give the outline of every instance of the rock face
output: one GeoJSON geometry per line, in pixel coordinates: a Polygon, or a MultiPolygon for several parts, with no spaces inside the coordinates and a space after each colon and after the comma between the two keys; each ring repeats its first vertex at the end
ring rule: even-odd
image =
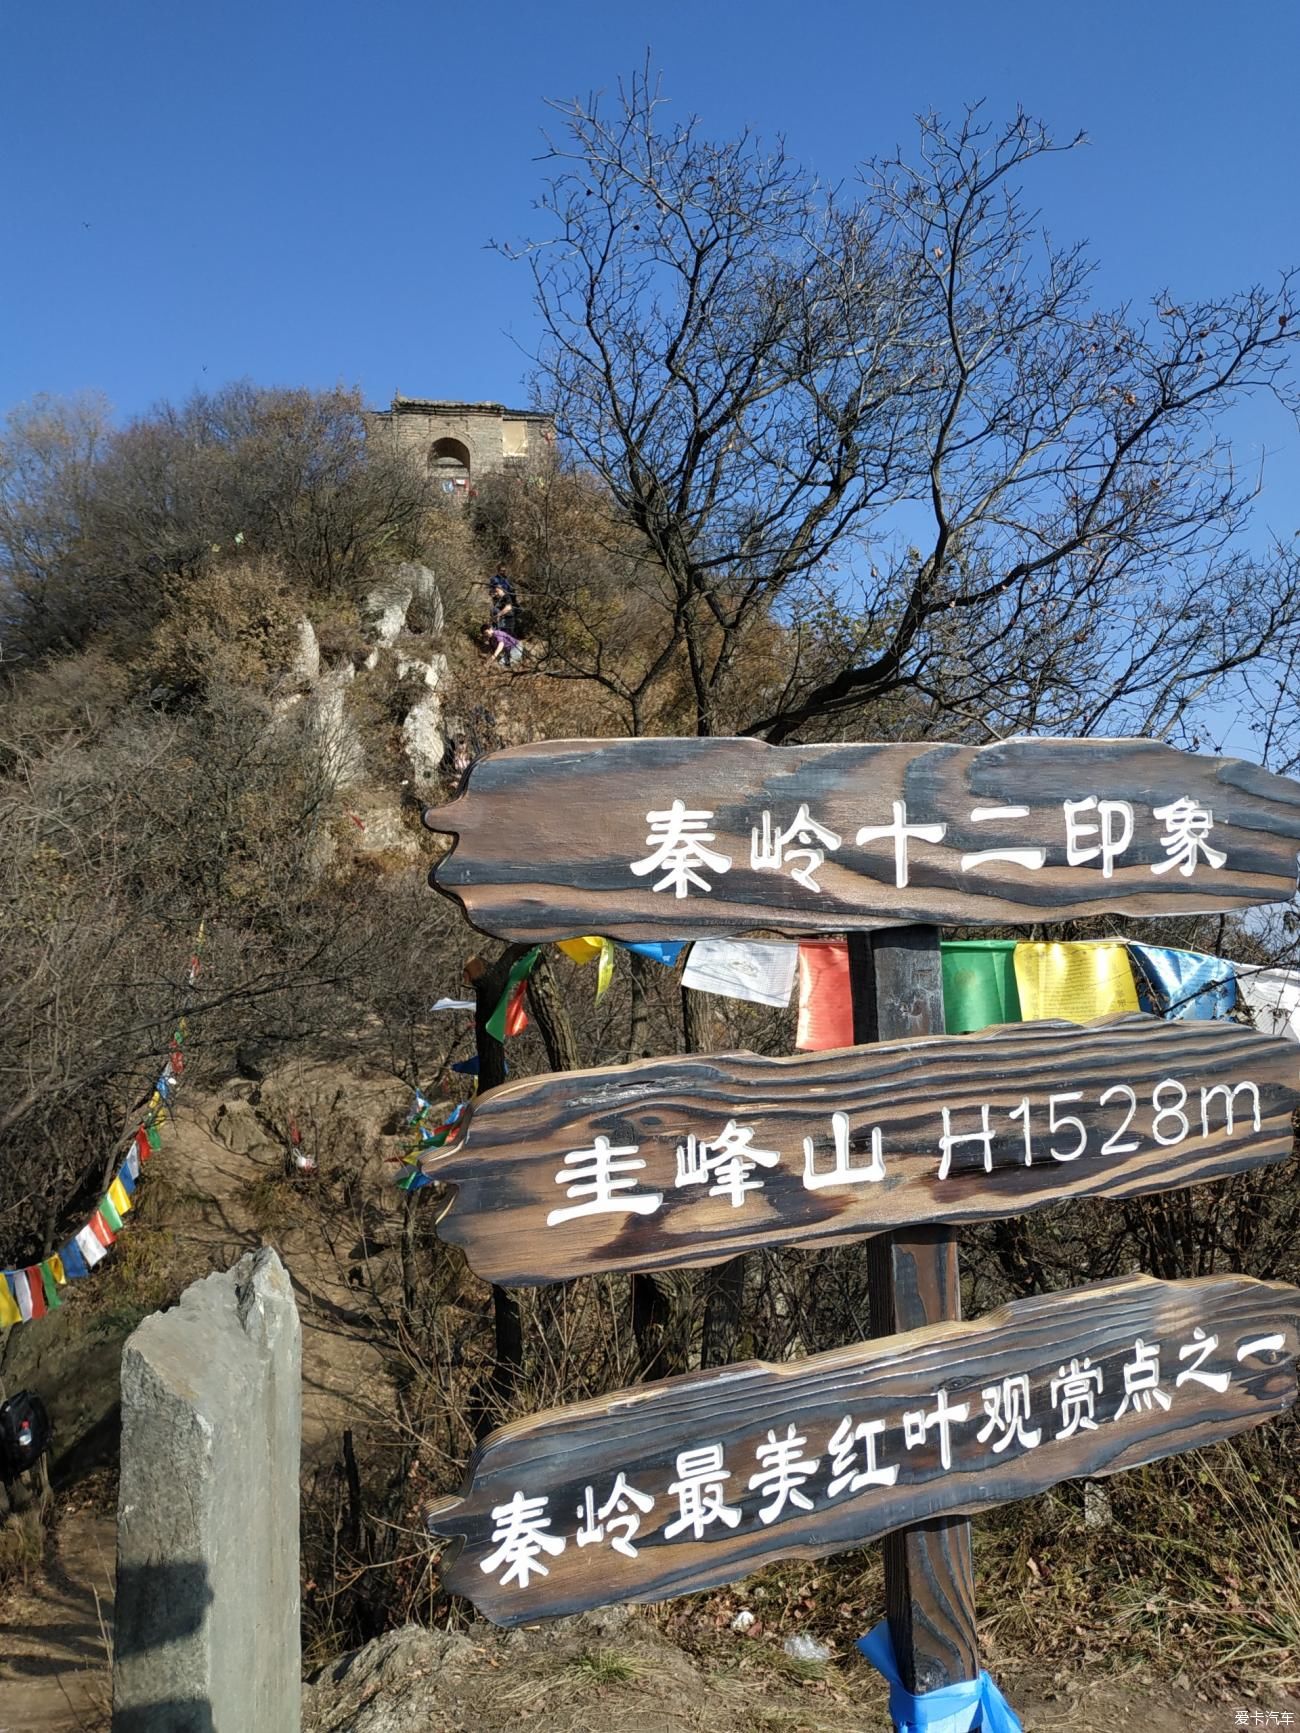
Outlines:
{"type": "Polygon", "coordinates": [[[402,721],[401,730],[405,753],[418,785],[430,785],[438,775],[446,748],[442,727],[442,705],[439,690],[447,675],[447,660],[443,655],[434,653],[427,660],[405,657],[398,660],[397,675],[399,681],[416,683],[417,696],[402,721]]]}
{"type": "Polygon", "coordinates": [[[434,574],[425,566],[411,562],[404,562],[394,567],[366,597],[363,608],[368,634],[375,643],[383,647],[391,647],[401,632],[406,629],[408,614],[415,602],[420,603],[421,631],[435,635],[443,629],[444,610],[434,574]]]}
{"type": "Polygon", "coordinates": [[[328,786],[334,789],[342,789],[358,783],[364,775],[365,761],[358,731],[346,710],[346,692],[356,676],[352,664],[344,664],[322,675],[314,693],[311,720],[312,735],[319,756],[321,772],[328,786]]]}
{"type": "Polygon", "coordinates": [[[300,1725],[299,1472],[301,1445],[301,1346],[299,1320],[287,1273],[274,1251],[264,1248],[187,1288],[176,1309],[147,1318],[128,1340],[121,1360],[122,1423],[112,1727],[115,1733],[289,1733],[300,1725]]]}
{"type": "Polygon", "coordinates": [[[313,625],[309,619],[303,618],[297,622],[297,641],[293,658],[288,673],[290,681],[297,686],[310,686],[320,675],[321,661],[319,644],[313,625]]]}
{"type": "Polygon", "coordinates": [[[466,1635],[409,1625],[384,1635],[325,1671],[304,1694],[304,1729],[333,1733],[417,1733],[447,1725],[447,1710],[457,1699],[457,1683],[482,1660],[477,1648],[466,1635]]]}

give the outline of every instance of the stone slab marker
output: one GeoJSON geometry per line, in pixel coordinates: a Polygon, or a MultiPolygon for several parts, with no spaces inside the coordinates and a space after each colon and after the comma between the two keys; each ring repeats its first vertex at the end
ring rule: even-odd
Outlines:
{"type": "Polygon", "coordinates": [[[272,1249],[247,1254],[229,1271],[191,1284],[173,1310],[148,1317],[127,1341],[121,1366],[122,1426],[112,1733],[297,1733],[300,1723],[299,1483],[301,1420],[301,1348],[299,1320],[287,1272],[272,1249]]]}

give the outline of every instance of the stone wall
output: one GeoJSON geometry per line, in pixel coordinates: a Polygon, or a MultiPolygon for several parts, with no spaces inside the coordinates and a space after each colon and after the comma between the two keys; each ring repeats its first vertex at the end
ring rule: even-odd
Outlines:
{"type": "MultiPolygon", "coordinates": [[[[366,420],[370,437],[388,439],[439,474],[438,457],[454,462],[457,448],[464,451],[470,484],[490,475],[517,470],[525,472],[546,466],[554,449],[554,425],[551,417],[529,410],[513,410],[497,403],[467,403],[396,396],[389,410],[369,412],[366,420]]],[[[448,485],[455,486],[459,478],[454,467],[445,468],[448,485]]]]}
{"type": "Polygon", "coordinates": [[[113,1733],[295,1733],[300,1724],[299,1471],[301,1445],[301,1346],[299,1320],[287,1273],[274,1251],[267,1247],[243,1257],[231,1270],[193,1283],[173,1310],[147,1318],[126,1342],[121,1365],[122,1427],[113,1690],[113,1733]]]}

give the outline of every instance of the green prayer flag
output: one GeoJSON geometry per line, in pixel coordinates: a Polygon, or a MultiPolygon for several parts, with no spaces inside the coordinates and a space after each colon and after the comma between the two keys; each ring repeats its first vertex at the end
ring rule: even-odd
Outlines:
{"type": "Polygon", "coordinates": [[[58,1293],[57,1284],[47,1259],[39,1267],[46,1302],[48,1307],[53,1309],[58,1307],[63,1303],[58,1293]]]}
{"type": "Polygon", "coordinates": [[[147,1141],[151,1150],[157,1153],[161,1148],[161,1136],[155,1121],[151,1118],[146,1122],[144,1127],[147,1141]]]}
{"type": "Polygon", "coordinates": [[[1020,1022],[1022,1017],[1014,964],[1017,940],[981,940],[943,941],[940,947],[946,1032],[955,1034],[974,1032],[995,1024],[1020,1022]]]}
{"type": "Polygon", "coordinates": [[[109,1197],[106,1193],[99,1203],[99,1210],[111,1230],[116,1233],[122,1228],[122,1219],[109,1197]]]}
{"type": "Polygon", "coordinates": [[[541,947],[537,946],[524,953],[512,967],[504,990],[496,1007],[485,1025],[486,1032],[500,1042],[504,1042],[506,1035],[506,1015],[510,999],[518,985],[526,979],[540,955],[541,947]]]}

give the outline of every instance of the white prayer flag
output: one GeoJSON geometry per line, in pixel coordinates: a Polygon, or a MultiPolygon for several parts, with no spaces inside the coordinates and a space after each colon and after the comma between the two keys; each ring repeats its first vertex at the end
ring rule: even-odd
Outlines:
{"type": "Polygon", "coordinates": [[[98,1239],[88,1224],[75,1235],[75,1242],[83,1256],[88,1268],[92,1268],[107,1255],[107,1249],[98,1239]]]}
{"type": "Polygon", "coordinates": [[[692,945],[682,977],[683,986],[696,990],[778,1007],[788,1006],[793,990],[799,953],[797,944],[745,940],[711,939],[698,941],[692,945]]]}
{"type": "Polygon", "coordinates": [[[23,1322],[30,1321],[33,1315],[32,1302],[27,1273],[21,1269],[13,1272],[13,1289],[23,1322]]]}
{"type": "Polygon", "coordinates": [[[1273,969],[1251,970],[1242,967],[1238,973],[1238,990],[1251,1012],[1255,1027],[1263,1033],[1288,1036],[1300,1042],[1300,969],[1273,969]]]}
{"type": "Polygon", "coordinates": [[[435,1012],[469,1012],[476,1010],[476,1001],[472,999],[456,999],[448,997],[442,997],[430,1008],[435,1012]]]}

